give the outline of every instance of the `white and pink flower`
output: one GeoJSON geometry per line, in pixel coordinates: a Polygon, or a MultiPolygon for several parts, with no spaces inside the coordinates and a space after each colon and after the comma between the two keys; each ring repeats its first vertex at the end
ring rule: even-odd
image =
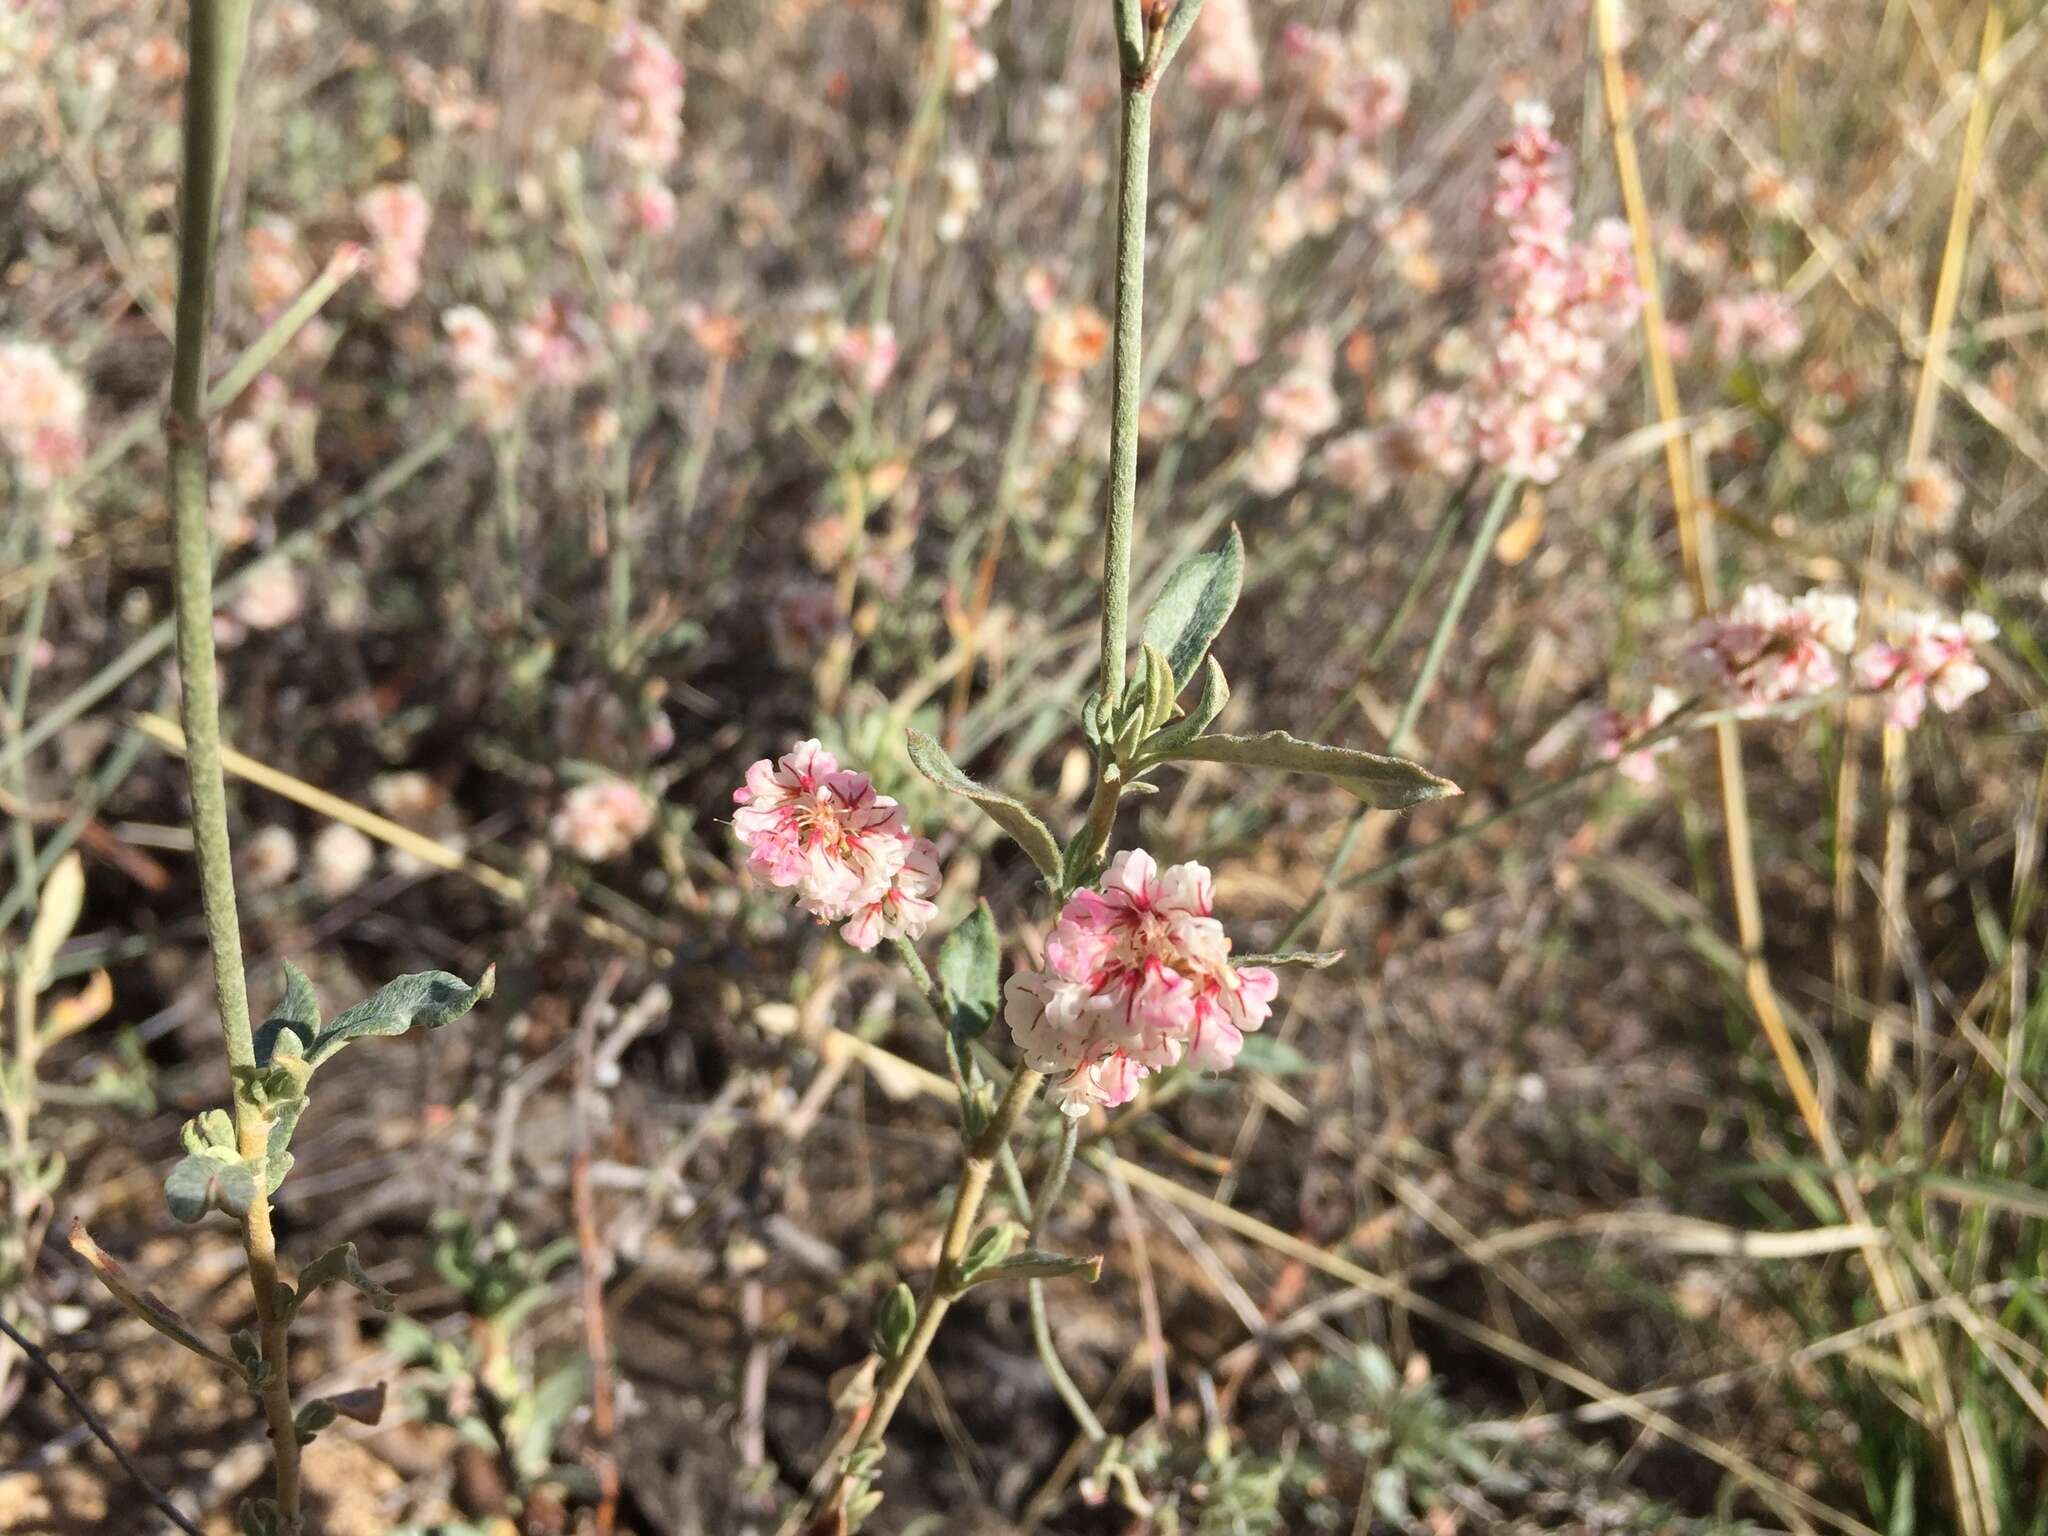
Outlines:
{"type": "Polygon", "coordinates": [[[1904,611],[1891,617],[1888,640],[1871,644],[1855,655],[1851,670],[1859,687],[1887,695],[1889,723],[1906,730],[1917,726],[1930,699],[1943,713],[1952,712],[1989,684],[1989,674],[1975,656],[1975,647],[1993,640],[1998,633],[1996,622],[1983,612],[1965,612],[1959,620],[1928,612],[1904,611]]]}
{"type": "Polygon", "coordinates": [[[1660,776],[1654,758],[1675,746],[1677,737],[1668,737],[1645,747],[1643,739],[1667,721],[1680,704],[1679,694],[1661,684],[1653,689],[1648,704],[1640,710],[1604,709],[1593,717],[1588,732],[1597,753],[1603,761],[1614,762],[1620,775],[1640,785],[1654,784],[1660,776]]]}
{"type": "Polygon", "coordinates": [[[748,852],[747,868],[775,887],[794,891],[799,905],[823,922],[844,924],[842,935],[859,949],[872,949],[882,938],[916,940],[936,914],[933,901],[941,882],[935,845],[909,831],[897,802],[878,793],[866,775],[841,769],[835,757],[812,739],[801,741],[779,759],[761,759],[748,768],[746,784],[735,792],[734,836],[748,852]]]}
{"type": "Polygon", "coordinates": [[[1266,967],[1232,965],[1230,939],[1213,913],[1213,883],[1208,869],[1193,861],[1160,870],[1149,853],[1135,849],[1117,855],[1097,888],[1082,890],[1070,898],[1045,946],[1044,968],[1015,973],[1005,986],[1005,1019],[1028,1065],[1055,1076],[1053,1092],[1069,1116],[1126,1103],[1146,1076],[1182,1064],[1209,1070],[1227,1070],[1240,1052],[1244,1033],[1262,1027],[1278,989],[1277,975],[1266,967]]]}
{"type": "Polygon", "coordinates": [[[1855,597],[1816,589],[1790,601],[1766,584],[1751,584],[1725,615],[1703,621],[1693,636],[1690,667],[1703,685],[1729,695],[1739,712],[1754,714],[1796,699],[1817,695],[1835,686],[1842,678],[1836,654],[1846,654],[1855,644],[1858,608],[1855,597]]]}
{"type": "Polygon", "coordinates": [[[632,20],[622,25],[612,47],[609,65],[610,135],[624,160],[649,174],[663,172],[680,156],[685,85],[685,69],[667,44],[647,25],[632,20]]]}
{"type": "Polygon", "coordinates": [[[416,183],[384,183],[364,193],[357,203],[357,212],[370,237],[369,262],[372,285],[380,301],[393,308],[403,308],[418,292],[422,279],[421,265],[432,216],[431,206],[416,183]]]}
{"type": "Polygon", "coordinates": [[[0,440],[15,459],[22,484],[30,490],[45,490],[80,466],[85,450],[83,427],[87,398],[80,381],[44,346],[26,342],[0,343],[0,440]]]}
{"type": "Polygon", "coordinates": [[[552,841],[586,862],[601,862],[620,857],[652,827],[653,808],[644,792],[625,780],[609,776],[581,783],[568,792],[549,824],[552,841]]]}

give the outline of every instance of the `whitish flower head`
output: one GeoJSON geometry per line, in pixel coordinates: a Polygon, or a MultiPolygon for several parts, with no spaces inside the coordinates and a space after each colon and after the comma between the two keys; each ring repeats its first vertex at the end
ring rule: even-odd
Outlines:
{"type": "Polygon", "coordinates": [[[79,466],[84,456],[83,422],[86,406],[86,393],[76,377],[62,366],[48,348],[31,342],[0,342],[0,440],[14,458],[23,484],[31,490],[44,490],[79,466]]]}
{"type": "Polygon", "coordinates": [[[370,237],[370,271],[373,288],[382,303],[397,309],[410,302],[421,285],[421,262],[432,214],[431,206],[416,183],[384,183],[365,192],[357,202],[357,211],[370,237]]]}
{"type": "Polygon", "coordinates": [[[1181,65],[1190,89],[1210,107],[1249,105],[1259,97],[1263,84],[1260,50],[1253,28],[1249,0],[1208,0],[1185,44],[1181,65]]]}
{"type": "Polygon", "coordinates": [[[1235,1061],[1246,1031],[1258,1029],[1269,1015],[1278,982],[1266,967],[1236,968],[1230,962],[1231,941],[1213,914],[1213,885],[1208,869],[1192,861],[1160,870],[1148,852],[1133,850],[1118,854],[1097,888],[1078,892],[1068,902],[1047,942],[1042,969],[1019,971],[1005,986],[1005,1019],[1029,1066],[1056,1075],[1054,1091],[1066,1113],[1081,1115],[1092,1105],[1111,1107],[1128,1101],[1144,1076],[1184,1063],[1203,1070],[1225,1070],[1235,1061]]]}
{"type": "Polygon", "coordinates": [[[1766,584],[1751,584],[1724,616],[1704,621],[1694,633],[1690,661],[1692,671],[1703,685],[1724,692],[1740,711],[1757,712],[1794,699],[1816,695],[1836,685],[1841,675],[1836,656],[1854,646],[1858,609],[1854,597],[1815,589],[1790,602],[1766,584]]]}
{"type": "Polygon", "coordinates": [[[260,829],[242,845],[239,854],[243,886],[249,890],[264,891],[276,889],[290,879],[298,866],[299,852],[297,840],[287,828],[270,824],[260,829]]]}
{"type": "Polygon", "coordinates": [[[330,900],[344,896],[358,887],[371,871],[375,861],[375,849],[366,836],[352,826],[336,822],[328,824],[315,838],[311,849],[314,881],[320,893],[330,900]]]}
{"type": "Polygon", "coordinates": [[[1308,445],[1299,434],[1280,426],[1269,426],[1256,434],[1243,461],[1241,472],[1245,484],[1256,494],[1270,497],[1284,494],[1299,481],[1308,445]]]}
{"type": "Polygon", "coordinates": [[[296,622],[304,612],[305,589],[303,576],[288,563],[276,561],[256,568],[248,581],[233,597],[228,609],[236,619],[250,630],[266,631],[283,628],[296,622]]]}
{"type": "Polygon", "coordinates": [[[1101,361],[1108,347],[1110,332],[1108,320],[1090,305],[1080,304],[1052,310],[1042,319],[1038,332],[1037,351],[1040,372],[1049,379],[1068,377],[1092,369],[1101,361]]]}
{"type": "Polygon", "coordinates": [[[652,808],[642,790],[622,779],[608,776],[581,783],[569,791],[549,822],[550,839],[579,859],[589,862],[601,862],[621,856],[648,831],[652,823],[652,808]]]}
{"type": "Polygon", "coordinates": [[[1889,722],[1905,730],[1917,725],[1930,698],[1942,712],[1952,712],[1989,684],[1989,674],[1975,656],[1975,647],[1997,638],[1997,623],[1981,612],[1966,612],[1959,620],[1928,612],[1906,611],[1891,616],[1887,640],[1869,645],[1854,658],[1853,673],[1858,687],[1886,694],[1889,722]]]}
{"type": "Polygon", "coordinates": [[[1301,333],[1295,343],[1295,361],[1286,374],[1260,397],[1261,416],[1270,424],[1304,439],[1312,439],[1335,427],[1341,412],[1331,381],[1334,364],[1334,347],[1326,331],[1313,327],[1301,333]]]}
{"type": "Polygon", "coordinates": [[[914,940],[932,920],[940,878],[935,846],[911,833],[895,800],[879,794],[865,774],[840,769],[835,757],[813,739],[800,742],[778,760],[763,759],[749,767],[745,785],[735,792],[734,836],[748,852],[748,870],[776,887],[793,891],[799,905],[823,922],[845,922],[844,936],[859,949],[870,949],[884,937],[914,940]]]}

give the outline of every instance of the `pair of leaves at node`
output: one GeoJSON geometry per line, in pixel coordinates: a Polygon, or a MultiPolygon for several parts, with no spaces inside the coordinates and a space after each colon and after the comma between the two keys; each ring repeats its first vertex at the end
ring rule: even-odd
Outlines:
{"type": "MultiPolygon", "coordinates": [[[[1038,1280],[1077,1277],[1093,1283],[1101,1277],[1101,1255],[1080,1258],[1033,1249],[1010,1252],[1021,1229],[1008,1221],[986,1228],[973,1242],[946,1283],[952,1296],[984,1283],[1011,1280],[1038,1280]]],[[[885,1295],[878,1309],[872,1341],[876,1353],[889,1360],[901,1354],[917,1328],[918,1313],[916,1298],[908,1285],[900,1282],[885,1295]]]]}
{"type": "Polygon", "coordinates": [[[1142,737],[1114,742],[1117,764],[1134,775],[1169,762],[1203,761],[1324,776],[1371,807],[1401,809],[1458,793],[1456,785],[1405,759],[1300,740],[1279,729],[1256,735],[1206,734],[1230,698],[1228,683],[1209,650],[1234,610],[1242,588],[1245,552],[1236,528],[1218,550],[1189,557],[1170,574],[1143,627],[1145,664],[1125,696],[1123,729],[1142,723],[1142,737]],[[1167,719],[1198,669],[1203,672],[1203,686],[1194,709],[1168,724],[1167,719]]]}
{"type": "MultiPolygon", "coordinates": [[[[312,984],[297,967],[286,961],[284,998],[254,1036],[256,1065],[234,1070],[236,1098],[267,1127],[264,1155],[265,1196],[274,1192],[293,1164],[290,1141],[307,1103],[306,1089],[315,1068],[353,1040],[371,1036],[397,1036],[413,1027],[438,1028],[464,1015],[492,993],[495,973],[491,967],[474,986],[451,974],[439,971],[403,975],[323,1026],[312,984]]],[[[217,1108],[188,1121],[182,1131],[186,1154],[165,1177],[166,1200],[173,1218],[189,1224],[216,1207],[240,1219],[257,1197],[257,1166],[241,1154],[233,1118],[217,1108]]]]}
{"type": "MultiPolygon", "coordinates": [[[[1083,728],[1097,750],[1102,772],[1122,778],[1125,792],[1150,790],[1137,782],[1149,770],[1173,762],[1202,761],[1320,775],[1376,809],[1402,809],[1460,793],[1455,784],[1406,759],[1304,741],[1278,730],[1256,735],[1206,734],[1229,700],[1228,680],[1209,650],[1236,607],[1243,583],[1245,559],[1241,536],[1234,527],[1221,548],[1187,558],[1169,575],[1142,628],[1142,662],[1118,701],[1091,695],[1083,708],[1083,728]],[[1178,700],[1199,671],[1204,679],[1194,709],[1182,713],[1178,700]]],[[[1023,849],[1054,890],[1071,889],[1092,873],[1075,866],[1089,851],[1063,847],[1045,823],[1018,798],[970,779],[929,735],[913,730],[907,736],[912,765],[939,787],[971,801],[1023,849]]]]}

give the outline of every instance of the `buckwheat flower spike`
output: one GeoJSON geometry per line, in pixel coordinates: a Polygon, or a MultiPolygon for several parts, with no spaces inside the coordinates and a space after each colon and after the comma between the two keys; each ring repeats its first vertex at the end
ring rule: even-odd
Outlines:
{"type": "Polygon", "coordinates": [[[602,862],[621,856],[652,826],[653,809],[641,789],[622,779],[608,776],[581,783],[570,790],[550,820],[549,831],[552,841],[586,862],[602,862]]]}
{"type": "Polygon", "coordinates": [[[1974,648],[1997,637],[1997,624],[1987,615],[1972,610],[1955,620],[1935,613],[1904,611],[1891,617],[1888,642],[1873,643],[1855,656],[1852,666],[1857,686],[1886,694],[1888,722],[1904,730],[1917,726],[1930,699],[1941,712],[1952,712],[1988,685],[1990,675],[1974,655],[1974,648]]]}
{"type": "Polygon", "coordinates": [[[1797,698],[1814,696],[1836,685],[1841,675],[1836,656],[1854,646],[1858,607],[1854,597],[1815,590],[1789,601],[1766,584],[1751,584],[1725,616],[1704,621],[1694,635],[1691,657],[1692,669],[1703,685],[1727,692],[1739,710],[1757,712],[1797,698]]]}
{"type": "Polygon", "coordinates": [[[18,472],[25,487],[42,491],[79,466],[84,456],[85,391],[75,376],[62,366],[48,348],[27,342],[0,342],[0,441],[17,461],[18,472]]]}
{"type": "Polygon", "coordinates": [[[814,739],[801,741],[779,759],[761,759],[748,769],[745,785],[735,791],[734,837],[748,852],[748,869],[774,887],[794,891],[798,905],[823,922],[844,924],[842,935],[859,949],[871,949],[883,938],[915,940],[932,920],[941,879],[934,845],[910,832],[896,801],[878,793],[866,775],[841,769],[836,758],[814,739]]]}
{"type": "Polygon", "coordinates": [[[1028,1065],[1054,1076],[1053,1092],[1069,1116],[1128,1102],[1146,1076],[1184,1063],[1205,1070],[1225,1070],[1236,1060],[1246,1031],[1257,1031],[1268,1017],[1279,983],[1270,968],[1232,966],[1230,939],[1213,913],[1213,884],[1209,870],[1193,861],[1160,869],[1149,853],[1134,849],[1117,855],[1097,888],[1078,891],[1067,903],[1046,943],[1044,968],[1017,972],[1005,986],[1005,1019],[1028,1065]]]}

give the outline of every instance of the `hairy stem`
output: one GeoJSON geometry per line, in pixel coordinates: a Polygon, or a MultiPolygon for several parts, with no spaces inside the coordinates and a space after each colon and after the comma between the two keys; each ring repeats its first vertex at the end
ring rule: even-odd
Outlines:
{"type": "Polygon", "coordinates": [[[1101,699],[1112,710],[1121,699],[1125,681],[1131,548],[1136,496],[1139,409],[1141,394],[1142,319],[1152,79],[1126,73],[1122,87],[1121,168],[1118,199],[1109,502],[1105,533],[1101,635],[1101,699]]]}
{"type": "MultiPolygon", "coordinates": [[[[875,1399],[865,1427],[852,1449],[854,1454],[880,1446],[904,1394],[924,1360],[950,1306],[960,1293],[959,1264],[965,1255],[1000,1154],[1043,1080],[1043,1074],[1024,1067],[1015,1074],[988,1127],[970,1148],[948,1220],[938,1263],[920,1299],[917,1325],[902,1351],[888,1362],[877,1382],[875,1399]]],[[[837,1497],[844,1495],[849,1481],[842,1473],[837,1497]]]]}
{"type": "MultiPolygon", "coordinates": [[[[212,620],[212,560],[207,522],[208,488],[206,357],[214,249],[252,0],[193,0],[189,21],[189,76],[184,115],[184,176],[171,402],[166,424],[169,454],[176,640],[195,848],[224,1042],[231,1069],[256,1065],[234,890],[220,736],[220,710],[212,620]]],[[[273,1442],[278,1510],[288,1532],[300,1529],[299,1450],[290,1397],[286,1324],[277,1304],[278,1267],[267,1196],[268,1123],[237,1085],[234,1106],[239,1149],[254,1171],[257,1192],[244,1219],[245,1246],[267,1376],[261,1395],[273,1442]]]]}

